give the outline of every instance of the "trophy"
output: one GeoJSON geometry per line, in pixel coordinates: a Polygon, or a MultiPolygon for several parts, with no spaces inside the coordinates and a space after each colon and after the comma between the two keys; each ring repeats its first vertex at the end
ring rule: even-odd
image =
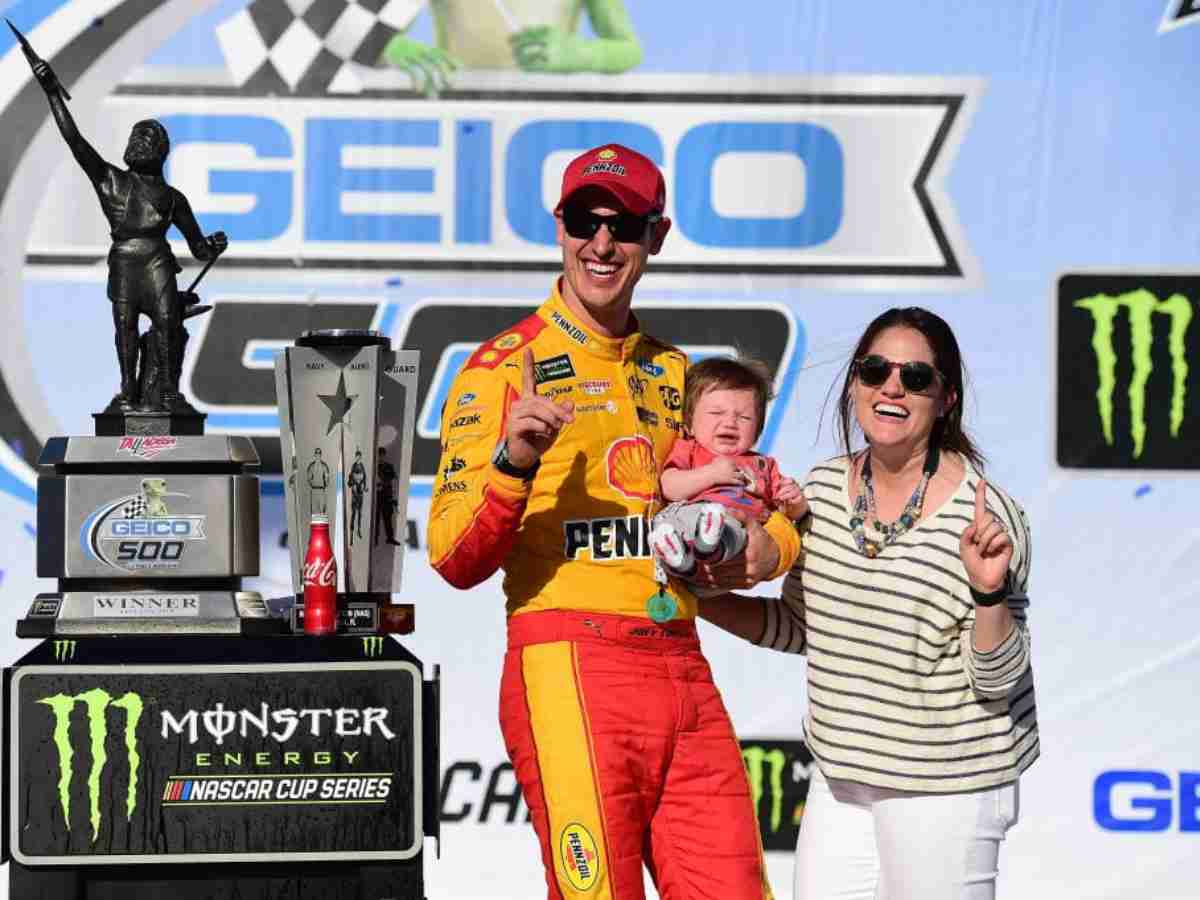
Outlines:
{"type": "Polygon", "coordinates": [[[17,627],[18,636],[167,633],[216,634],[260,633],[273,627],[260,594],[241,590],[241,577],[259,574],[259,509],[258,456],[247,437],[204,436],[204,419],[178,391],[187,336],[184,320],[212,309],[200,304],[194,289],[228,244],[223,232],[203,235],[185,196],[162,178],[171,140],[162,124],[151,119],[134,124],[123,155],[124,169],[105,160],[79,132],[65,102],[71,98],[52,70],[9,22],[44,92],[61,135],[94,188],[112,236],[107,294],[112,305],[120,387],[105,410],[94,415],[96,436],[52,437],[39,458],[37,575],[58,579],[58,592],[39,595],[17,627]],[[194,257],[206,265],[187,290],[178,289],[175,278],[181,269],[165,236],[172,226],[181,231],[194,257]],[[144,315],[151,323],[139,336],[138,325],[144,315]]]}
{"type": "Polygon", "coordinates": [[[379,332],[360,330],[307,331],[275,360],[293,592],[293,630],[302,630],[304,565],[313,518],[340,519],[343,591],[339,592],[338,629],[342,633],[405,632],[412,631],[412,606],[391,603],[391,595],[399,590],[404,559],[406,519],[419,352],[412,350],[391,350],[390,340],[379,332]]]}

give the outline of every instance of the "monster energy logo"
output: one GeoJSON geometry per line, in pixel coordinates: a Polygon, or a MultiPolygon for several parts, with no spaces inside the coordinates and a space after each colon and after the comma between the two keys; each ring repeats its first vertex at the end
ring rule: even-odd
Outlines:
{"type": "Polygon", "coordinates": [[[1109,446],[1114,445],[1113,404],[1118,356],[1113,342],[1113,324],[1119,309],[1126,309],[1129,324],[1132,361],[1132,375],[1128,390],[1131,415],[1130,427],[1135,459],[1142,455],[1146,436],[1146,385],[1154,369],[1152,354],[1155,314],[1166,316],[1170,322],[1167,343],[1171,363],[1172,383],[1169,418],[1171,438],[1177,438],[1184,416],[1188,370],[1184,339],[1193,315],[1191,305],[1187,298],[1177,293],[1161,301],[1147,289],[1139,289],[1115,296],[1099,294],[1075,301],[1074,306],[1088,311],[1092,315],[1093,327],[1091,345],[1096,358],[1099,383],[1096,395],[1104,439],[1109,446]]]}
{"type": "Polygon", "coordinates": [[[53,741],[58,752],[59,772],[58,790],[67,831],[71,828],[71,787],[74,753],[70,738],[70,719],[77,702],[86,707],[91,756],[91,764],[87,776],[92,843],[97,839],[101,822],[100,805],[100,783],[107,762],[106,741],[108,734],[107,711],[110,706],[125,711],[124,741],[129,777],[126,800],[126,819],[130,820],[136,807],[137,775],[141,760],[137,748],[136,730],[143,711],[143,702],[138,694],[127,692],[116,700],[100,687],[75,695],[58,694],[36,701],[51,708],[55,722],[53,741]]]}
{"type": "Polygon", "coordinates": [[[757,810],[766,789],[770,789],[770,828],[772,833],[778,832],[782,825],[784,789],[782,781],[787,759],[784,751],[779,749],[767,750],[759,746],[742,747],[742,754],[751,786],[753,807],[757,810]]]}
{"type": "Polygon", "coordinates": [[[384,636],[371,636],[362,638],[363,650],[364,655],[371,658],[377,657],[382,654],[384,647],[384,636]]]}
{"type": "Polygon", "coordinates": [[[55,660],[60,662],[73,660],[76,647],[76,641],[72,640],[55,640],[54,647],[55,660]]]}

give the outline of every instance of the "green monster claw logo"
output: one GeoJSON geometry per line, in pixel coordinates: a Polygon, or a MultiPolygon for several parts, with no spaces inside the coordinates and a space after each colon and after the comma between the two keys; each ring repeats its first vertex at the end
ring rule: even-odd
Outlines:
{"type": "Polygon", "coordinates": [[[384,647],[384,636],[370,636],[362,638],[364,655],[371,658],[377,657],[382,654],[384,647]]]}
{"type": "Polygon", "coordinates": [[[1152,372],[1153,313],[1169,316],[1168,348],[1172,366],[1172,390],[1170,408],[1170,435],[1177,438],[1184,416],[1188,370],[1184,339],[1193,315],[1190,302],[1183,295],[1175,294],[1161,302],[1149,290],[1139,289],[1116,296],[1101,294],[1075,301],[1074,306],[1087,310],[1093,318],[1092,348],[1097,361],[1099,384],[1096,394],[1104,438],[1109,447],[1113,445],[1113,395],[1116,383],[1116,366],[1118,357],[1113,345],[1113,322],[1121,307],[1127,309],[1132,355],[1132,376],[1128,390],[1131,413],[1131,435],[1134,445],[1134,459],[1139,458],[1143,452],[1146,434],[1145,386],[1152,372]]]}
{"type": "Polygon", "coordinates": [[[60,662],[73,660],[76,647],[76,641],[72,640],[56,640],[54,643],[55,660],[60,662]]]}
{"type": "Polygon", "coordinates": [[[770,824],[772,833],[777,832],[782,824],[783,789],[782,778],[786,763],[786,755],[783,750],[775,749],[768,751],[758,745],[742,748],[742,754],[750,782],[754,809],[757,810],[766,786],[770,788],[771,804],[770,824]],[[764,786],[764,773],[768,774],[768,783],[764,786]]]}
{"type": "Polygon", "coordinates": [[[97,839],[101,821],[99,797],[101,777],[106,764],[107,708],[111,706],[125,711],[124,740],[129,771],[129,779],[126,802],[126,819],[130,820],[136,807],[137,772],[140,766],[140,756],[137,749],[136,729],[143,711],[143,703],[139,695],[129,691],[114,701],[109,693],[98,687],[77,695],[56,694],[36,701],[51,707],[55,721],[53,740],[58,753],[60,776],[58,784],[60,799],[67,830],[71,829],[70,796],[74,754],[69,735],[71,714],[77,702],[86,706],[92,765],[87,775],[92,841],[97,839]]]}

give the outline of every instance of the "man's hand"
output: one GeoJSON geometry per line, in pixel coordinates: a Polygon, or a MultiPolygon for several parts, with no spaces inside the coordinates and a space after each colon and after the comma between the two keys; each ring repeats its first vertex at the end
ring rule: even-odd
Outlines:
{"type": "Polygon", "coordinates": [[[554,443],[562,427],[574,420],[574,402],[567,400],[555,402],[538,395],[534,373],[534,357],[531,349],[527,346],[523,354],[522,379],[522,391],[509,410],[506,431],[509,459],[513,466],[523,470],[532,467],[554,443]]]}
{"type": "Polygon", "coordinates": [[[207,237],[206,241],[210,249],[215,256],[219,256],[227,249],[228,243],[228,239],[226,235],[223,231],[217,231],[207,237]]]}
{"type": "Polygon", "coordinates": [[[39,84],[47,95],[51,96],[60,92],[64,97],[69,98],[54,72],[44,60],[39,60],[33,67],[33,73],[39,84]]]}
{"type": "Polygon", "coordinates": [[[747,543],[744,553],[733,559],[710,565],[698,561],[695,574],[687,580],[706,587],[717,587],[729,590],[750,588],[771,575],[779,565],[779,548],[757,519],[745,516],[737,511],[727,509],[725,513],[742,521],[747,531],[747,543]]]}
{"type": "Polygon", "coordinates": [[[803,495],[802,489],[796,480],[789,477],[785,477],[780,480],[778,489],[775,493],[775,499],[781,511],[790,519],[794,521],[804,518],[809,512],[809,506],[803,495]]]}

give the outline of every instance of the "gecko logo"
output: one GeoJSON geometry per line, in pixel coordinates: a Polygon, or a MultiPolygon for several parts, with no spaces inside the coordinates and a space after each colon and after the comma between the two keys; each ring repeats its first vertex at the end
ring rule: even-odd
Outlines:
{"type": "Polygon", "coordinates": [[[795,847],[808,786],[808,775],[813,759],[803,743],[795,740],[749,739],[740,742],[743,761],[745,766],[758,821],[764,850],[792,852],[795,847]]]}
{"type": "Polygon", "coordinates": [[[1062,467],[1097,469],[1193,469],[1199,466],[1194,423],[1198,412],[1188,358],[1195,350],[1193,298],[1200,297],[1200,278],[1192,276],[1120,276],[1079,275],[1062,277],[1059,284],[1058,408],[1058,462],[1062,467]]]}
{"type": "Polygon", "coordinates": [[[369,658],[375,658],[382,655],[384,648],[384,636],[368,636],[362,638],[363,655],[369,658]]]}
{"type": "Polygon", "coordinates": [[[571,823],[564,828],[560,840],[560,852],[566,875],[572,886],[579,891],[588,891],[598,883],[600,876],[600,855],[595,841],[588,829],[580,823],[571,823]]]}
{"type": "MultiPolygon", "coordinates": [[[[77,704],[82,704],[86,711],[88,751],[80,755],[91,758],[87,770],[81,773],[87,786],[93,844],[98,837],[102,821],[100,796],[109,760],[107,747],[109,719],[124,719],[122,738],[125,764],[128,772],[125,800],[125,818],[131,820],[137,804],[138,771],[141,763],[136,731],[144,708],[142,698],[137,693],[128,692],[116,699],[102,688],[97,687],[76,695],[56,694],[36,701],[49,707],[53,715],[53,743],[57,751],[59,771],[59,797],[65,826],[70,832],[72,819],[72,781],[74,774],[75,748],[71,738],[71,717],[77,704]]],[[[109,788],[115,788],[115,778],[109,775],[109,788]]],[[[113,803],[106,803],[103,808],[112,809],[113,803]]]]}

